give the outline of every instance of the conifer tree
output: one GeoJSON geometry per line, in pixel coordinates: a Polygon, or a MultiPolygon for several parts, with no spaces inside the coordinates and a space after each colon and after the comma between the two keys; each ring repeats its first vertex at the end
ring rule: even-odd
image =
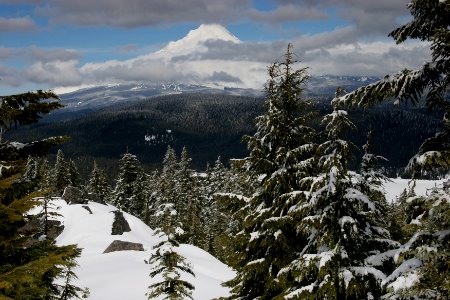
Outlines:
{"type": "Polygon", "coordinates": [[[132,195],[130,198],[130,203],[129,212],[135,216],[143,220],[145,215],[148,203],[147,198],[148,200],[148,176],[143,171],[138,174],[136,180],[133,185],[132,195]]]}
{"type": "Polygon", "coordinates": [[[160,227],[156,229],[155,234],[163,240],[154,247],[152,257],[148,260],[151,267],[150,277],[157,279],[156,283],[150,285],[147,295],[148,299],[153,299],[161,296],[165,299],[184,299],[188,298],[192,299],[192,291],[195,287],[190,283],[180,277],[184,274],[195,276],[192,270],[192,266],[188,263],[184,257],[176,252],[175,248],[179,246],[176,238],[182,233],[181,224],[176,220],[177,212],[173,203],[166,203],[160,205],[156,215],[161,220],[160,227]]]}
{"type": "Polygon", "coordinates": [[[70,185],[74,187],[80,187],[81,185],[81,179],[80,174],[76,165],[74,161],[71,159],[68,164],[67,168],[70,185]]]}
{"type": "Polygon", "coordinates": [[[404,202],[404,212],[400,215],[403,219],[401,231],[404,244],[397,248],[395,252],[388,253],[395,259],[395,268],[383,282],[388,291],[383,299],[397,300],[402,299],[446,299],[450,292],[450,229],[450,191],[446,188],[433,188],[430,194],[426,196],[417,196],[412,193],[404,193],[407,198],[404,202]]]}
{"type": "Polygon", "coordinates": [[[158,223],[155,219],[157,219],[154,216],[158,208],[158,201],[160,194],[159,189],[160,189],[159,185],[160,181],[159,174],[158,170],[155,170],[149,177],[147,181],[148,185],[147,190],[147,199],[144,212],[143,221],[152,228],[156,228],[158,223]]]}
{"type": "Polygon", "coordinates": [[[120,171],[118,177],[116,181],[116,186],[112,198],[112,202],[116,207],[125,211],[130,212],[132,198],[135,192],[134,188],[138,179],[143,171],[140,163],[135,155],[127,153],[122,156],[119,163],[120,165],[120,171]]]}
{"type": "Polygon", "coordinates": [[[48,159],[45,157],[43,157],[38,160],[38,175],[37,179],[39,183],[39,188],[42,189],[51,188],[53,187],[52,182],[52,177],[51,168],[48,159]]]}
{"type": "Polygon", "coordinates": [[[261,179],[257,190],[243,210],[249,213],[243,222],[244,229],[237,234],[233,241],[236,246],[233,252],[237,254],[233,258],[238,275],[226,284],[232,287],[232,299],[270,299],[282,293],[285,288],[277,277],[278,272],[294,259],[303,242],[302,237],[298,236],[295,226],[296,221],[288,215],[289,207],[301,200],[300,185],[301,178],[308,177],[313,173],[314,136],[316,132],[308,125],[313,115],[310,102],[303,99],[302,93],[307,79],[306,68],[294,69],[296,62],[290,44],[282,62],[275,63],[269,67],[269,79],[265,87],[268,95],[265,104],[266,110],[265,114],[256,118],[257,130],[254,136],[245,137],[251,155],[246,159],[249,173],[255,177],[261,179]]]}
{"type": "MultiPolygon", "coordinates": [[[[228,187],[229,187],[231,182],[227,175],[229,174],[221,161],[219,156],[212,170],[209,168],[205,179],[203,183],[203,187],[201,205],[202,209],[201,214],[201,218],[203,221],[203,231],[205,234],[205,240],[202,248],[206,250],[210,253],[216,256],[222,256],[220,250],[221,246],[218,245],[220,237],[226,230],[229,224],[224,212],[221,211],[219,207],[218,200],[215,196],[216,193],[224,193],[231,192],[228,187]]],[[[219,257],[220,260],[223,257],[219,257]]]]}
{"type": "Polygon", "coordinates": [[[60,247],[50,240],[33,240],[34,231],[24,230],[24,226],[28,223],[31,217],[27,214],[29,210],[40,203],[33,198],[40,196],[38,179],[27,182],[20,180],[29,155],[38,157],[48,153],[49,148],[58,145],[67,139],[62,137],[45,139],[24,144],[17,147],[1,138],[2,134],[15,124],[24,125],[37,122],[41,116],[61,106],[56,95],[51,92],[38,91],[23,94],[0,97],[0,223],[0,299],[48,299],[61,296],[55,280],[64,277],[63,269],[74,263],[81,251],[74,245],[60,247]]]}
{"type": "Polygon", "coordinates": [[[389,208],[388,211],[391,212],[387,215],[389,222],[389,230],[393,239],[401,243],[405,243],[412,235],[410,226],[404,226],[409,223],[407,211],[409,206],[407,202],[408,198],[416,197],[415,190],[415,180],[411,180],[408,188],[405,188],[393,203],[389,204],[389,208]]]}
{"type": "MultiPolygon", "coordinates": [[[[423,102],[428,109],[434,109],[443,113],[442,130],[424,141],[418,152],[410,161],[406,170],[412,172],[413,178],[425,173],[444,174],[450,169],[450,103],[448,98],[450,61],[449,37],[450,33],[450,6],[447,1],[435,0],[412,0],[408,6],[413,17],[411,21],[389,33],[399,44],[409,39],[417,39],[431,43],[431,60],[416,70],[404,70],[393,76],[387,76],[382,80],[369,86],[360,88],[344,96],[336,97],[332,102],[353,106],[369,107],[386,100],[395,99],[394,103],[419,104],[423,102]]],[[[406,217],[407,223],[415,222],[400,232],[400,236],[407,239],[406,243],[400,247],[394,258],[399,265],[386,279],[384,283],[388,290],[387,299],[445,299],[449,293],[448,263],[449,259],[448,247],[449,235],[442,232],[448,232],[448,192],[442,187],[427,197],[410,197],[406,202],[407,206],[422,213],[411,218],[406,217]],[[429,276],[435,276],[433,281],[429,276]]]]}
{"type": "Polygon", "coordinates": [[[101,202],[109,202],[111,198],[111,189],[108,183],[106,174],[103,169],[99,168],[96,162],[94,162],[94,167],[90,176],[88,184],[87,189],[89,193],[93,193],[97,197],[98,197],[101,202]]]}
{"type": "Polygon", "coordinates": [[[205,238],[202,226],[201,217],[201,210],[202,210],[199,193],[199,186],[196,177],[193,176],[193,171],[191,168],[191,164],[192,160],[187,151],[186,147],[183,147],[180,158],[176,174],[175,190],[176,194],[176,200],[175,204],[176,208],[179,213],[179,221],[183,224],[183,228],[186,233],[183,240],[194,245],[200,245],[205,238]]]}
{"type": "MultiPolygon", "coordinates": [[[[161,173],[159,177],[158,186],[153,196],[155,199],[154,207],[157,209],[163,204],[168,203],[172,203],[176,206],[177,197],[176,188],[176,178],[178,167],[178,162],[177,157],[175,151],[172,147],[168,146],[168,147],[163,160],[163,168],[161,173]]],[[[152,222],[155,227],[159,227],[161,223],[159,219],[154,217],[152,222]]],[[[179,216],[177,216],[177,221],[179,221],[179,216]]]]}
{"type": "Polygon", "coordinates": [[[70,176],[68,167],[62,150],[60,148],[57,153],[56,160],[54,167],[52,171],[52,181],[55,188],[55,191],[59,197],[65,188],[71,184],[70,176]]]}
{"type": "Polygon", "coordinates": [[[346,111],[335,109],[332,113],[324,117],[326,140],[318,148],[319,157],[318,162],[320,173],[314,180],[307,202],[295,208],[302,217],[298,229],[308,236],[308,242],[300,252],[300,256],[280,273],[281,277],[295,278],[294,284],[287,289],[286,297],[294,299],[379,299],[383,293],[381,282],[385,277],[381,267],[377,264],[371,265],[369,262],[376,261],[373,257],[397,245],[390,237],[382,221],[382,214],[385,210],[385,202],[384,195],[380,189],[379,177],[370,166],[373,157],[366,152],[363,162],[363,175],[348,171],[348,162],[351,144],[342,139],[343,130],[355,127],[347,117],[346,111]]]}
{"type": "Polygon", "coordinates": [[[36,158],[31,156],[28,156],[26,165],[25,170],[22,176],[22,180],[25,181],[31,181],[37,178],[38,176],[39,169],[38,168],[38,162],[36,158]]]}

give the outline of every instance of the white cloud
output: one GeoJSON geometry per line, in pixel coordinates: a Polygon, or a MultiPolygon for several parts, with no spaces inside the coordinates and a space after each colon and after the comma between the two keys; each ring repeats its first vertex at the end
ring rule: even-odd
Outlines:
{"type": "Polygon", "coordinates": [[[77,67],[78,61],[76,60],[66,60],[68,61],[54,60],[56,61],[44,62],[40,61],[32,64],[23,72],[23,76],[29,81],[34,83],[47,84],[51,84],[55,86],[70,86],[77,85],[81,84],[83,80],[82,75],[77,67]]]}
{"type": "MultiPolygon", "coordinates": [[[[16,86],[27,82],[32,83],[46,84],[51,87],[61,87],[107,83],[144,82],[168,82],[179,81],[187,83],[197,83],[211,85],[217,84],[225,86],[262,88],[267,78],[267,65],[283,57],[288,43],[283,41],[259,43],[253,42],[242,42],[216,26],[210,27],[212,39],[205,38],[209,31],[204,28],[201,35],[190,34],[185,40],[169,44],[165,49],[123,61],[111,60],[80,65],[80,52],[64,49],[42,49],[34,46],[14,51],[20,57],[30,60],[30,66],[23,70],[4,67],[0,67],[1,85],[16,86]]],[[[304,66],[310,67],[310,72],[315,75],[376,75],[381,76],[407,68],[417,68],[430,58],[429,44],[418,42],[412,42],[396,45],[393,41],[355,42],[350,38],[356,29],[350,26],[325,33],[309,36],[301,36],[293,41],[295,51],[304,66]]],[[[9,56],[12,52],[5,48],[0,48],[0,55],[9,56]]]]}

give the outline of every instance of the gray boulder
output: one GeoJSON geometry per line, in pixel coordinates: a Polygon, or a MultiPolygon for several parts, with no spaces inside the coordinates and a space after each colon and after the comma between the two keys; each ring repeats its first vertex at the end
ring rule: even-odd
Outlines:
{"type": "Polygon", "coordinates": [[[69,186],[68,185],[65,189],[63,194],[62,197],[68,204],[84,204],[87,202],[84,200],[83,193],[80,189],[79,189],[75,187],[69,186]]]}
{"type": "Polygon", "coordinates": [[[144,251],[144,249],[143,244],[117,240],[114,240],[104,251],[103,253],[107,253],[119,251],[130,251],[128,250],[135,251],[144,251]]]}
{"type": "Polygon", "coordinates": [[[112,231],[111,235],[121,235],[125,232],[129,232],[132,230],[131,229],[122,212],[123,211],[116,210],[118,211],[113,211],[114,215],[114,220],[112,226],[112,231]]]}

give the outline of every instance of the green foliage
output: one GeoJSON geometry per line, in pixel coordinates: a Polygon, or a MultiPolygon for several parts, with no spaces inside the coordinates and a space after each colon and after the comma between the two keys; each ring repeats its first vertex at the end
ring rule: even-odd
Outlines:
{"type": "MultiPolygon", "coordinates": [[[[324,117],[326,139],[318,148],[318,156],[317,164],[320,172],[313,182],[305,202],[292,208],[301,218],[297,228],[308,237],[300,256],[278,274],[282,277],[294,278],[294,282],[286,289],[286,298],[301,299],[358,299],[367,298],[378,299],[382,294],[381,281],[384,277],[379,265],[371,265],[370,257],[390,249],[397,244],[391,240],[381,217],[386,205],[384,196],[380,189],[382,176],[377,174],[373,168],[373,156],[366,152],[363,167],[363,175],[348,171],[348,161],[350,157],[350,144],[341,138],[345,129],[354,128],[345,111],[336,109],[334,112],[324,117]]],[[[366,151],[370,148],[366,145],[366,151]]]]}
{"type": "MultiPolygon", "coordinates": [[[[248,156],[248,152],[240,141],[241,135],[254,135],[254,118],[263,113],[262,99],[216,95],[181,94],[154,98],[113,107],[68,120],[53,120],[54,114],[46,117],[40,125],[30,126],[9,132],[5,137],[9,139],[26,141],[31,137],[41,138],[47,135],[56,135],[67,134],[73,138],[62,146],[66,159],[74,159],[83,178],[89,177],[94,160],[108,173],[111,179],[116,178],[118,173],[118,162],[115,157],[120,157],[128,146],[130,153],[136,154],[146,170],[161,168],[161,160],[169,144],[179,152],[184,145],[188,148],[193,159],[192,168],[203,169],[207,162],[212,162],[220,155],[224,164],[228,165],[229,158],[242,158],[248,156]],[[157,143],[150,143],[144,140],[144,135],[156,137],[157,143]],[[167,129],[172,129],[171,135],[167,134],[167,129]]],[[[360,110],[348,112],[359,130],[350,133],[346,138],[359,146],[365,143],[367,132],[376,128],[374,139],[374,151],[390,160],[382,166],[389,172],[389,176],[396,176],[402,173],[404,167],[425,138],[434,136],[436,131],[442,129],[442,114],[437,112],[430,114],[422,107],[401,107],[392,111],[386,104],[375,109],[367,110],[360,110]]],[[[312,98],[313,104],[321,115],[331,112],[328,95],[326,98],[312,98]]],[[[355,161],[350,167],[354,170],[360,164],[355,161]]]]}
{"type": "Polygon", "coordinates": [[[54,167],[51,173],[52,181],[52,185],[54,186],[56,194],[60,196],[66,187],[71,184],[70,175],[67,163],[64,156],[63,152],[60,148],[57,153],[56,160],[54,167]]]}
{"type": "Polygon", "coordinates": [[[2,137],[4,132],[10,130],[13,126],[37,123],[43,114],[46,114],[56,109],[63,107],[58,101],[41,101],[49,99],[59,100],[59,97],[51,91],[46,91],[38,90],[38,91],[21,94],[6,96],[0,96],[0,143],[2,143],[2,137]]]}
{"type": "Polygon", "coordinates": [[[404,229],[406,242],[397,251],[395,256],[396,268],[385,281],[388,292],[384,299],[410,299],[416,297],[422,299],[446,299],[450,292],[450,236],[449,232],[450,224],[450,190],[437,188],[428,196],[410,196],[406,201],[404,229]],[[408,284],[400,284],[407,281],[408,284]]]}
{"type": "MultiPolygon", "coordinates": [[[[53,299],[61,295],[60,286],[54,281],[65,276],[64,270],[73,265],[81,250],[74,245],[60,247],[55,245],[54,241],[48,239],[40,240],[33,239],[37,230],[26,226],[33,217],[28,215],[29,210],[40,204],[35,199],[46,191],[38,189],[45,186],[41,182],[43,174],[41,166],[30,160],[27,168],[27,160],[29,156],[41,156],[47,152],[49,148],[62,142],[65,138],[60,137],[30,142],[25,144],[5,142],[0,140],[0,168],[6,170],[0,174],[0,298],[5,299],[53,299]],[[27,176],[23,176],[24,169],[28,171],[27,176]]],[[[37,122],[41,115],[61,106],[57,101],[45,101],[50,98],[59,99],[53,93],[39,91],[18,95],[0,97],[0,121],[1,131],[8,130],[15,124],[23,125],[37,122]]]]}
{"type": "MultiPolygon", "coordinates": [[[[135,186],[138,178],[142,179],[142,175],[143,171],[142,167],[139,161],[135,155],[129,153],[125,153],[120,160],[120,172],[116,181],[116,186],[113,193],[112,199],[112,203],[118,208],[123,210],[127,212],[131,212],[131,208],[132,206],[139,207],[139,205],[133,205],[134,200],[138,201],[142,200],[142,197],[136,197],[135,191],[135,186]]],[[[132,213],[137,213],[134,210],[132,213]]]]}
{"type": "Polygon", "coordinates": [[[229,259],[235,261],[234,266],[237,270],[237,276],[226,284],[232,287],[232,299],[269,299],[282,293],[288,283],[277,278],[278,272],[294,259],[305,241],[295,228],[297,220],[289,214],[289,208],[302,200],[300,188],[314,172],[313,163],[315,130],[309,124],[314,114],[311,110],[311,103],[303,99],[304,84],[308,78],[305,68],[295,69],[296,62],[289,46],[283,61],[275,63],[269,67],[269,79],[266,85],[267,98],[265,103],[266,113],[256,119],[258,129],[254,135],[244,137],[251,155],[246,159],[246,166],[250,175],[260,179],[256,192],[242,210],[248,214],[243,221],[243,230],[239,231],[233,239],[234,255],[229,259]]]}
{"type": "Polygon", "coordinates": [[[149,286],[149,290],[147,294],[148,299],[152,299],[161,296],[165,299],[171,299],[175,300],[180,299],[192,298],[192,291],[195,287],[186,280],[181,279],[181,274],[195,275],[192,270],[192,266],[188,263],[184,257],[176,252],[174,248],[179,246],[177,239],[181,230],[180,223],[176,220],[178,213],[172,203],[167,203],[161,205],[155,215],[160,219],[160,227],[155,230],[155,234],[164,239],[153,248],[153,253],[148,263],[152,266],[151,268],[150,277],[157,278],[157,282],[149,286]]]}
{"type": "Polygon", "coordinates": [[[80,174],[74,161],[71,159],[68,164],[68,175],[70,183],[71,186],[76,187],[81,187],[81,179],[80,174]]]}
{"type": "Polygon", "coordinates": [[[173,250],[174,244],[169,241],[164,241],[154,247],[155,252],[150,259],[149,262],[153,267],[150,275],[152,278],[160,274],[162,275],[162,280],[149,286],[149,290],[147,294],[148,299],[153,299],[160,296],[165,297],[162,299],[179,300],[188,298],[192,299],[192,292],[195,288],[192,284],[185,280],[181,279],[181,273],[186,273],[195,276],[191,269],[192,267],[190,264],[186,263],[185,258],[173,250]]]}
{"type": "Polygon", "coordinates": [[[108,183],[106,173],[102,169],[98,167],[97,163],[94,160],[94,165],[87,187],[87,192],[94,194],[95,197],[98,197],[101,202],[109,202],[111,197],[111,192],[112,194],[111,188],[108,183]]]}

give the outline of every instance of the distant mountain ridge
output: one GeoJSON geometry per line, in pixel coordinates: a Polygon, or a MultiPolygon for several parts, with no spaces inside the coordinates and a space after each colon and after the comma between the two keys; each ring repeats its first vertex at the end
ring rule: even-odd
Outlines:
{"type": "MultiPolygon", "coordinates": [[[[244,88],[220,87],[215,88],[196,84],[176,83],[137,83],[133,84],[111,84],[88,87],[72,92],[60,95],[63,103],[65,106],[60,113],[87,111],[95,110],[112,106],[116,104],[127,103],[137,100],[141,100],[157,96],[187,93],[229,95],[239,96],[260,97],[264,96],[264,90],[248,89],[244,88]]],[[[352,90],[379,80],[377,77],[357,76],[345,76],[326,75],[322,76],[312,76],[307,85],[307,92],[308,96],[319,96],[327,98],[333,96],[337,87],[341,87],[348,91],[352,90]]]]}

